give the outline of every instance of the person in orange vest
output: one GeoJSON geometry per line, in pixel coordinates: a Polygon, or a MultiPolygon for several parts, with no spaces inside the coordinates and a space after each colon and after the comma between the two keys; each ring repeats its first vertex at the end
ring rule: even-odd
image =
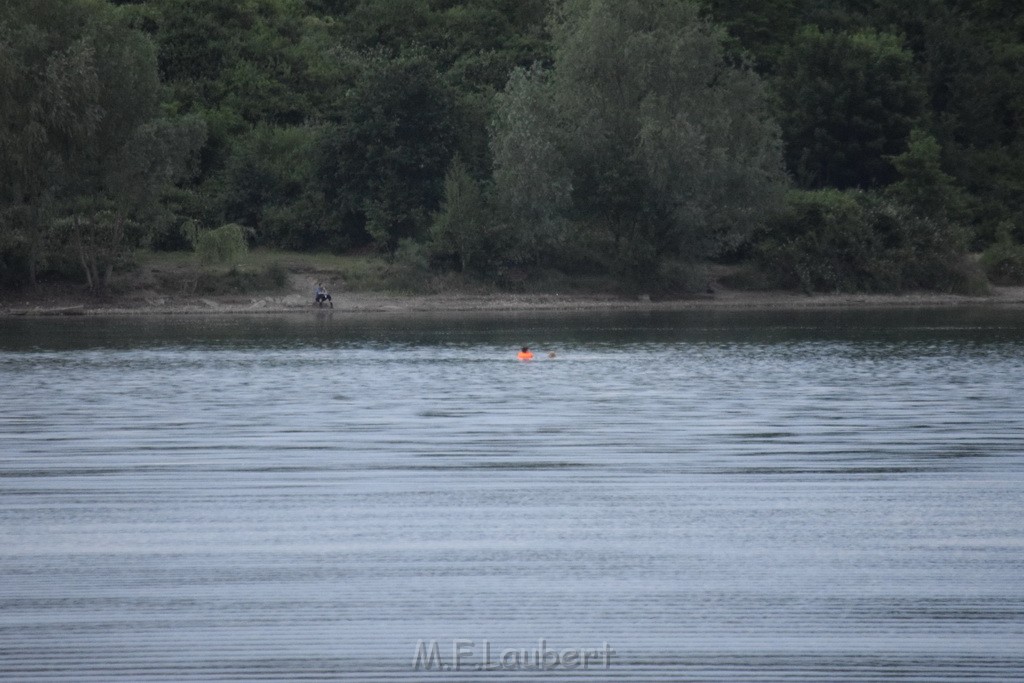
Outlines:
{"type": "Polygon", "coordinates": [[[527,361],[533,359],[533,354],[528,347],[524,346],[518,354],[518,359],[522,361],[527,361]]]}

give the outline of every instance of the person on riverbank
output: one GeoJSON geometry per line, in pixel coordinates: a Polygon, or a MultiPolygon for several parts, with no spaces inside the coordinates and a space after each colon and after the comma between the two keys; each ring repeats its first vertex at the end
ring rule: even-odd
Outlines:
{"type": "Polygon", "coordinates": [[[315,304],[321,307],[325,301],[329,303],[331,308],[333,308],[333,302],[331,296],[324,287],[322,283],[317,283],[314,294],[315,304]]]}

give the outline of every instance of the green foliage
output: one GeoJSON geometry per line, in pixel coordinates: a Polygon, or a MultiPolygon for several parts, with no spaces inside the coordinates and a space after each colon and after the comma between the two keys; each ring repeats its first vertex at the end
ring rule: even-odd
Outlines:
{"type": "Polygon", "coordinates": [[[901,135],[864,135],[865,123],[906,116],[905,102],[883,83],[905,81],[909,72],[923,89],[921,116],[911,116],[910,128],[926,124],[940,146],[943,168],[964,192],[966,219],[974,228],[973,246],[980,247],[993,241],[997,224],[1008,219],[1021,225],[1024,214],[1024,150],[1021,121],[1024,114],[1024,49],[1020,29],[1024,16],[1024,7],[1018,3],[917,0],[894,2],[771,0],[767,2],[707,0],[712,15],[740,40],[736,49],[752,51],[762,72],[778,74],[778,90],[790,92],[776,104],[779,118],[784,122],[788,163],[804,187],[884,185],[897,177],[873,156],[881,174],[863,172],[864,160],[846,156],[850,151],[860,156],[862,149],[846,146],[847,135],[864,140],[890,141],[889,158],[902,152],[901,135]],[[793,23],[834,36],[836,41],[851,41],[856,34],[878,32],[898,37],[910,59],[894,70],[887,70],[884,62],[849,51],[849,58],[822,48],[813,54],[806,51],[806,35],[794,38],[793,23]],[[834,159],[825,176],[820,176],[822,159],[834,159]],[[865,68],[839,69],[844,62],[863,63],[865,68]],[[817,168],[800,164],[804,157],[819,160],[817,168]],[[793,79],[803,82],[806,93],[797,90],[793,79]],[[781,68],[779,63],[793,56],[797,59],[781,68]],[[844,92],[856,93],[851,103],[844,92]]]}
{"type": "Polygon", "coordinates": [[[801,21],[800,0],[707,0],[712,21],[724,26],[737,42],[736,48],[740,51],[748,51],[753,54],[761,72],[771,72],[778,61],[785,45],[798,27],[801,21]]]}
{"type": "MultiPolygon", "coordinates": [[[[618,278],[649,292],[700,280],[692,262],[722,253],[741,254],[753,229],[778,247],[792,239],[786,221],[766,223],[779,201],[779,149],[798,184],[805,189],[868,188],[909,219],[904,240],[921,239],[920,253],[937,253],[956,223],[971,226],[971,247],[980,250],[996,241],[998,225],[1011,222],[1024,239],[1024,7],[1004,2],[831,0],[313,0],[19,0],[0,4],[0,282],[27,282],[77,263],[94,289],[101,290],[138,244],[182,249],[181,223],[246,225],[255,245],[301,249],[411,251],[402,240],[425,242],[433,263],[522,288],[534,277],[618,278]],[[772,78],[772,99],[751,69],[772,78]]],[[[896,257],[922,263],[916,251],[875,252],[884,210],[841,209],[838,200],[812,234],[844,243],[847,270],[888,263],[877,275],[809,277],[807,286],[893,288],[917,280],[949,284],[891,264],[896,257]]]]}
{"type": "Polygon", "coordinates": [[[441,69],[465,85],[467,91],[501,88],[514,65],[527,65],[548,55],[549,45],[544,39],[541,29],[551,4],[549,0],[473,0],[469,2],[440,2],[420,0],[360,0],[345,16],[347,44],[357,49],[368,50],[382,49],[390,55],[398,55],[413,49],[427,48],[441,69]]]}
{"type": "Polygon", "coordinates": [[[0,215],[0,286],[9,286],[26,284],[32,257],[26,236],[29,232],[25,223],[31,220],[28,209],[24,205],[4,207],[0,215]]]}
{"type": "Polygon", "coordinates": [[[778,286],[808,291],[860,291],[893,292],[917,289],[968,292],[975,288],[975,281],[965,257],[965,235],[951,224],[938,219],[919,216],[885,198],[869,193],[828,189],[816,191],[792,191],[788,197],[788,210],[772,225],[757,249],[759,263],[764,271],[773,275],[778,286]]]}
{"type": "Polygon", "coordinates": [[[536,65],[530,69],[518,69],[513,72],[505,89],[496,99],[495,112],[490,139],[494,165],[495,203],[506,239],[504,253],[497,252],[495,258],[519,262],[536,261],[546,254],[558,251],[565,240],[568,225],[565,216],[571,204],[571,181],[566,160],[560,147],[562,120],[556,104],[551,77],[536,65]]]}
{"type": "Polygon", "coordinates": [[[942,220],[958,221],[965,213],[966,201],[963,191],[957,186],[953,177],[945,173],[941,167],[941,148],[934,137],[920,129],[915,129],[911,132],[907,151],[890,160],[901,178],[886,189],[886,193],[895,201],[911,209],[918,214],[942,220]]]}
{"type": "Polygon", "coordinates": [[[33,3],[4,3],[0,8],[0,195],[4,230],[9,232],[4,242],[2,259],[7,270],[19,263],[27,270],[21,275],[34,285],[37,267],[43,262],[46,233],[56,197],[67,180],[72,156],[79,139],[94,134],[102,114],[97,102],[99,86],[96,64],[96,42],[89,32],[90,25],[99,9],[95,5],[78,2],[63,3],[56,0],[41,0],[33,3]]]}
{"type": "Polygon", "coordinates": [[[429,279],[430,271],[430,255],[426,246],[416,241],[409,239],[403,239],[399,243],[390,264],[388,276],[389,287],[396,290],[413,293],[422,293],[424,282],[429,279]]]}
{"type": "MultiPolygon", "coordinates": [[[[766,87],[750,69],[731,66],[724,53],[724,34],[701,19],[696,6],[667,0],[632,0],[625,2],[579,0],[565,3],[553,29],[556,62],[550,71],[515,72],[497,106],[493,140],[496,194],[500,209],[520,243],[556,253],[568,235],[602,251],[603,261],[629,279],[649,280],[662,258],[704,258],[737,244],[770,215],[783,180],[777,127],[769,118],[766,87]]],[[[545,252],[533,251],[534,260],[545,252]]]]}
{"type": "Polygon", "coordinates": [[[222,222],[222,213],[219,207],[208,194],[202,192],[193,184],[165,187],[161,195],[161,205],[165,210],[150,219],[147,224],[147,234],[141,246],[159,251],[182,251],[191,252],[192,246],[183,227],[188,224],[215,225],[222,222]]]}
{"type": "Polygon", "coordinates": [[[81,265],[87,284],[92,291],[104,292],[109,286],[111,277],[115,267],[123,266],[128,260],[131,246],[138,242],[141,226],[119,210],[113,202],[95,197],[80,197],[64,207],[63,216],[53,222],[50,228],[50,236],[54,243],[66,247],[50,246],[51,257],[77,261],[81,265]]]}
{"type": "Polygon", "coordinates": [[[919,75],[915,72],[912,54],[903,48],[898,38],[890,34],[867,30],[851,34],[824,31],[809,25],[799,32],[781,57],[775,80],[779,99],[778,110],[786,145],[786,159],[789,168],[803,187],[870,188],[884,186],[896,178],[888,158],[904,151],[910,130],[920,122],[924,109],[925,92],[919,75]]]}
{"type": "Polygon", "coordinates": [[[453,260],[460,272],[474,271],[481,274],[487,271],[494,253],[498,251],[496,243],[500,236],[495,228],[479,182],[472,177],[460,157],[456,155],[445,177],[444,194],[440,210],[436,215],[431,229],[430,240],[431,251],[439,258],[453,260]]]}
{"type": "Polygon", "coordinates": [[[96,134],[79,140],[80,151],[73,159],[76,171],[73,183],[69,183],[69,198],[59,208],[76,249],[90,289],[107,290],[114,268],[124,264],[129,253],[147,235],[141,226],[158,220],[164,212],[160,200],[170,184],[186,178],[192,173],[195,156],[205,140],[205,124],[196,116],[175,119],[157,118],[155,57],[148,42],[139,34],[131,34],[139,46],[139,55],[133,60],[124,42],[100,79],[102,117],[96,134]]]}
{"type": "Polygon", "coordinates": [[[437,209],[441,198],[444,173],[455,151],[453,93],[441,80],[424,54],[415,54],[394,58],[377,53],[354,57],[361,66],[360,76],[346,98],[340,120],[328,129],[320,144],[317,178],[327,203],[339,219],[342,238],[355,246],[370,240],[379,249],[394,252],[400,239],[421,237],[427,230],[431,213],[437,209]]]}
{"type": "Polygon", "coordinates": [[[199,263],[206,265],[235,263],[247,253],[248,247],[245,228],[237,224],[227,224],[215,229],[203,231],[197,229],[192,236],[195,252],[199,263]]]}
{"type": "Polygon", "coordinates": [[[0,108],[0,167],[3,177],[0,214],[19,216],[17,237],[10,241],[28,251],[28,281],[34,281],[36,267],[43,262],[47,251],[58,252],[73,244],[91,289],[106,289],[113,268],[138,239],[128,227],[153,214],[162,189],[185,174],[187,157],[202,144],[203,127],[195,120],[170,121],[158,119],[159,89],[155,48],[146,36],[127,27],[107,4],[85,0],[26,2],[0,8],[0,108]],[[46,246],[51,229],[63,236],[46,246]]]}
{"type": "Polygon", "coordinates": [[[999,285],[1011,285],[1015,286],[1024,285],[1024,246],[1013,239],[1011,230],[1012,225],[1008,223],[1003,223],[998,231],[996,241],[981,254],[980,264],[989,280],[993,283],[999,285]]]}
{"type": "Polygon", "coordinates": [[[139,21],[151,29],[160,48],[160,69],[186,110],[228,108],[250,123],[299,124],[315,104],[319,89],[312,87],[310,55],[302,39],[314,41],[320,32],[330,30],[323,22],[304,22],[303,2],[299,0],[155,0],[149,4],[153,11],[139,21]]]}
{"type": "Polygon", "coordinates": [[[339,246],[331,244],[319,206],[323,199],[314,186],[314,152],[324,129],[312,126],[276,127],[260,125],[244,136],[236,139],[218,183],[223,214],[227,219],[253,228],[255,245],[277,245],[292,249],[309,249],[326,246],[339,246]]]}

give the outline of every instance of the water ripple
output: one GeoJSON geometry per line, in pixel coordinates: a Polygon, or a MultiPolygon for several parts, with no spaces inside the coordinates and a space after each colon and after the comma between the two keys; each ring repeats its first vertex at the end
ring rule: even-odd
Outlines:
{"type": "Polygon", "coordinates": [[[295,320],[177,322],[45,321],[12,325],[0,337],[0,674],[7,680],[388,680],[524,678],[616,680],[1007,680],[1024,678],[1024,418],[1024,334],[1014,317],[966,312],[954,317],[772,319],[760,315],[398,322],[295,320]],[[477,671],[484,650],[536,649],[540,640],[554,650],[613,648],[610,666],[543,671],[477,671]],[[436,643],[449,664],[456,641],[472,652],[460,672],[415,669],[419,642],[436,643]],[[558,350],[557,359],[518,363],[513,352],[522,343],[558,350]]]}

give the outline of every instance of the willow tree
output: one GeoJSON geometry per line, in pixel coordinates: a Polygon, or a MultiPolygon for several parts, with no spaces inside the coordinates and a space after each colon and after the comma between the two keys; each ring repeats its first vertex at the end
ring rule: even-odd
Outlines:
{"type": "Polygon", "coordinates": [[[30,283],[35,281],[35,269],[48,255],[66,259],[68,249],[81,264],[90,288],[105,289],[115,264],[133,244],[131,229],[152,215],[167,184],[186,174],[190,156],[199,148],[206,133],[201,121],[191,119],[166,120],[160,117],[160,93],[155,47],[146,36],[127,27],[117,10],[97,0],[31,0],[0,8],[0,148],[0,215],[5,239],[0,240],[0,262],[20,247],[30,283]]]}
{"type": "Polygon", "coordinates": [[[496,200],[511,228],[547,251],[555,244],[567,258],[589,258],[632,279],[648,280],[665,261],[704,259],[738,245],[773,212],[785,182],[778,129],[770,116],[765,84],[748,66],[732,64],[725,54],[725,33],[705,20],[698,5],[676,0],[568,0],[560,5],[551,25],[556,57],[550,69],[518,70],[497,102],[492,137],[496,200]],[[539,225],[546,235],[535,235],[539,225]]]}
{"type": "Polygon", "coordinates": [[[13,275],[26,277],[34,285],[37,267],[44,257],[46,226],[51,218],[55,199],[67,179],[69,155],[77,140],[94,132],[101,114],[95,102],[99,87],[95,64],[96,45],[83,36],[79,26],[88,21],[92,8],[81,2],[63,3],[53,0],[0,4],[0,272],[23,271],[13,275]]]}

